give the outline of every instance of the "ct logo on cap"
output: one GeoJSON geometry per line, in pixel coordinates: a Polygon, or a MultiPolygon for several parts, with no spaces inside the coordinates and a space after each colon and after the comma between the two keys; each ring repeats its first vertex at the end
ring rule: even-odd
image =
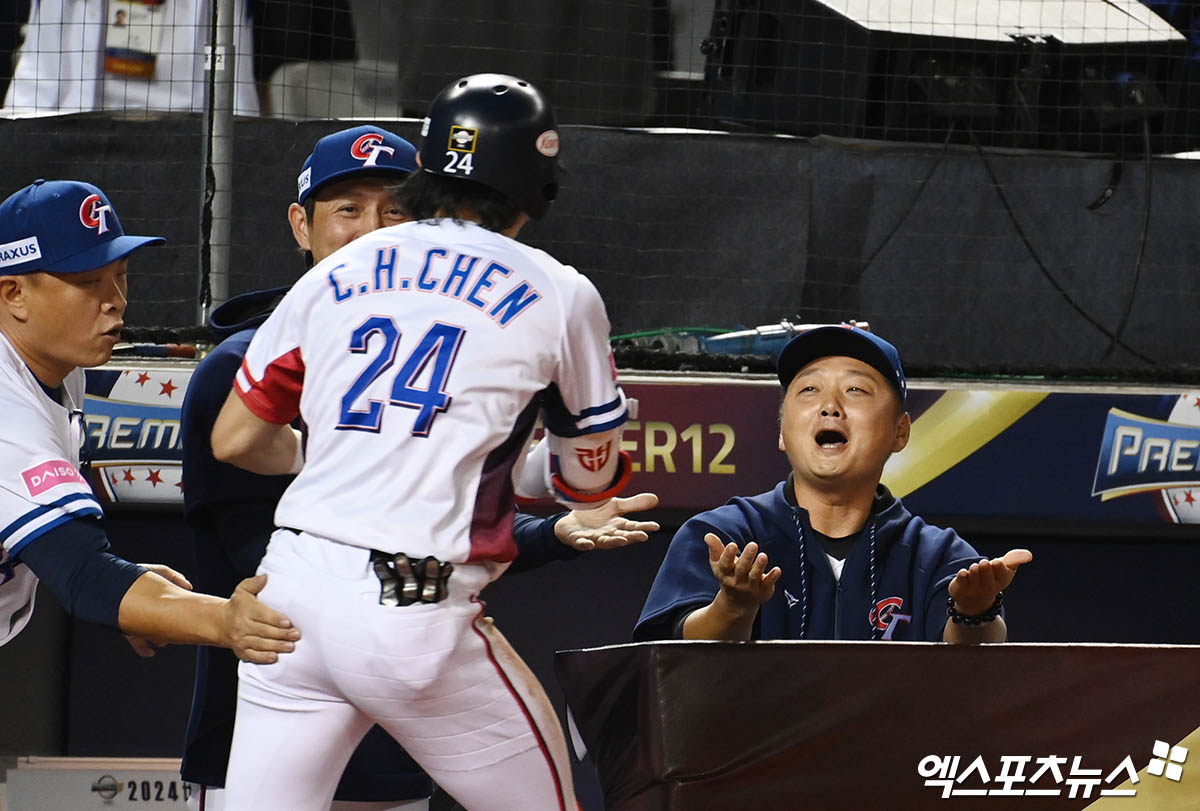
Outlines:
{"type": "Polygon", "coordinates": [[[111,206],[104,204],[102,199],[99,195],[93,194],[84,199],[79,210],[79,219],[84,226],[90,229],[98,229],[98,235],[102,235],[109,230],[107,222],[107,213],[111,211],[111,206]]]}
{"type": "Polygon", "coordinates": [[[383,142],[383,136],[377,133],[367,133],[357,139],[351,147],[350,154],[356,159],[364,161],[363,166],[376,166],[379,154],[383,153],[394,156],[395,151],[394,147],[385,146],[383,142]]]}

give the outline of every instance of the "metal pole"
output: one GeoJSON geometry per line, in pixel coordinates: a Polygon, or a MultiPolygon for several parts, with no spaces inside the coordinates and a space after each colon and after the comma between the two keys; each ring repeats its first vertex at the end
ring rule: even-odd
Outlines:
{"type": "Polygon", "coordinates": [[[204,161],[202,183],[204,198],[202,202],[199,300],[198,315],[201,323],[205,323],[211,309],[228,299],[228,284],[232,198],[233,148],[233,117],[235,93],[235,51],[234,0],[213,0],[212,15],[205,62],[207,91],[204,112],[204,161]]]}

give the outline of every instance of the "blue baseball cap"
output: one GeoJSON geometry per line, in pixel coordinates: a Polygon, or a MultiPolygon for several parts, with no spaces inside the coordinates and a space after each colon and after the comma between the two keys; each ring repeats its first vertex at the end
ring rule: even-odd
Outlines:
{"type": "Polygon", "coordinates": [[[392,173],[403,176],[416,170],[416,148],[406,140],[385,129],[372,126],[359,126],[330,134],[318,140],[297,178],[298,201],[302,206],[310,194],[326,183],[360,172],[392,173]]]}
{"type": "Polygon", "coordinates": [[[819,327],[808,330],[791,339],[780,353],[777,363],[778,377],[785,390],[799,371],[811,362],[822,357],[842,356],[855,358],[875,368],[896,391],[902,404],[906,401],[907,382],[897,349],[889,342],[870,332],[848,325],[819,327]]]}
{"type": "Polygon", "coordinates": [[[7,198],[0,206],[0,275],[16,275],[39,271],[59,273],[87,272],[121,259],[141,246],[165,242],[161,237],[126,235],[108,198],[94,185],[79,181],[48,181],[40,179],[7,198]]]}

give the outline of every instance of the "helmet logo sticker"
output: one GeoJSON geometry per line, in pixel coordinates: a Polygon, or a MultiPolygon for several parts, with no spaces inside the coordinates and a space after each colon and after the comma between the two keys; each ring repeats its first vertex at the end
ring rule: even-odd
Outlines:
{"type": "Polygon", "coordinates": [[[539,135],[535,143],[536,148],[539,153],[547,157],[554,157],[558,154],[559,148],[559,137],[557,131],[552,129],[546,131],[539,135]]]}
{"type": "Polygon", "coordinates": [[[471,153],[475,152],[478,133],[478,129],[458,126],[452,126],[450,130],[448,149],[455,151],[471,153]]]}

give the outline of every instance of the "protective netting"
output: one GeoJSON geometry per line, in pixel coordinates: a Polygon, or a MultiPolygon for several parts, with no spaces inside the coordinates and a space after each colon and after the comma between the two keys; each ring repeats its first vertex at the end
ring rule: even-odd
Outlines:
{"type": "Polygon", "coordinates": [[[864,320],[899,344],[916,368],[973,373],[1105,374],[1141,379],[1180,378],[1200,366],[1200,345],[1191,340],[1199,194],[1194,161],[1154,157],[1195,148],[1193,4],[1102,0],[673,0],[393,2],[386,0],[43,0],[10,5],[0,23],[0,48],[12,53],[3,113],[7,149],[0,156],[3,189],[13,191],[38,177],[87,179],[108,191],[128,232],[166,235],[169,244],[138,254],[128,321],[135,327],[193,327],[211,303],[243,291],[289,283],[305,269],[285,217],[300,166],[317,137],[368,120],[416,141],[425,106],[448,81],[474,71],[510,72],[531,80],[548,94],[562,123],[563,190],[549,217],[521,236],[589,274],[605,296],[624,359],[656,368],[753,369],[757,362],[718,356],[711,344],[676,339],[775,324],[864,320]]]}
{"type": "Polygon", "coordinates": [[[658,125],[939,142],[944,139],[1052,149],[1140,149],[1148,138],[1156,153],[1195,147],[1197,4],[1175,0],[719,0],[405,0],[15,0],[0,19],[0,50],[13,56],[0,62],[0,81],[6,81],[5,115],[47,115],[98,110],[204,112],[210,47],[216,45],[219,79],[231,82],[234,113],[300,119],[420,117],[436,91],[458,76],[482,71],[513,72],[548,91],[564,123],[634,126],[658,125]]]}

